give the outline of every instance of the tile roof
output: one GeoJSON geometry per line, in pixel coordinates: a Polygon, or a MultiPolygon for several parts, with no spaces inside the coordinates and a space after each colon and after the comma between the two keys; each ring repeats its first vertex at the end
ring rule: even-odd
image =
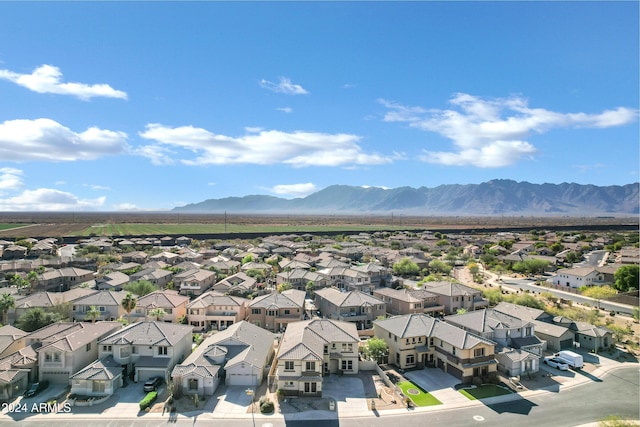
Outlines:
{"type": "Polygon", "coordinates": [[[158,290],[137,299],[137,306],[143,308],[174,308],[182,305],[188,303],[189,297],[179,295],[177,292],[169,290],[158,290]]]}
{"type": "Polygon", "coordinates": [[[122,374],[123,370],[121,364],[115,361],[111,355],[110,355],[102,359],[97,360],[74,374],[69,376],[70,379],[76,380],[80,379],[87,380],[111,380],[122,374]]]}
{"type": "Polygon", "coordinates": [[[66,352],[72,352],[94,341],[96,341],[115,330],[119,329],[123,326],[118,322],[108,322],[104,321],[95,323],[86,323],[83,328],[79,329],[68,334],[64,334],[56,339],[50,339],[45,342],[42,347],[38,349],[38,352],[54,349],[60,350],[66,352]]]}
{"type": "Polygon", "coordinates": [[[335,288],[323,288],[315,291],[315,295],[328,301],[332,304],[338,307],[359,307],[373,305],[382,305],[386,304],[383,300],[360,291],[354,291],[342,292],[335,288]]]}
{"type": "Polygon", "coordinates": [[[348,322],[337,321],[328,319],[313,319],[313,320],[294,322],[289,324],[282,338],[278,354],[278,358],[300,360],[322,360],[324,349],[324,345],[331,343],[359,343],[359,337],[355,324],[348,322]]]}
{"type": "Polygon", "coordinates": [[[289,289],[281,293],[275,292],[255,298],[248,304],[252,308],[303,308],[306,293],[303,291],[293,289],[289,289]]]}
{"type": "Polygon", "coordinates": [[[126,343],[140,345],[149,345],[172,346],[179,342],[187,335],[191,335],[193,327],[191,326],[164,322],[148,321],[134,323],[121,330],[114,333],[100,340],[98,344],[119,344],[126,343]]]}

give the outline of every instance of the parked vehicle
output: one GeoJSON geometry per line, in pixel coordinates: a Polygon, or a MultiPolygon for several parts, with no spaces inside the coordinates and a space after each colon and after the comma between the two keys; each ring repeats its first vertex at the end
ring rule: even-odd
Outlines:
{"type": "Polygon", "coordinates": [[[568,364],[571,368],[575,369],[579,369],[583,368],[584,364],[582,356],[572,351],[564,350],[555,354],[554,357],[560,359],[568,364]]]}
{"type": "Polygon", "coordinates": [[[160,377],[154,377],[145,382],[143,388],[144,391],[147,392],[155,391],[160,385],[162,381],[160,377]]]}
{"type": "Polygon", "coordinates": [[[549,357],[544,359],[544,362],[548,365],[554,368],[558,369],[562,371],[566,371],[569,369],[569,365],[566,362],[561,359],[553,357],[549,357]]]}
{"type": "Polygon", "coordinates": [[[31,385],[24,394],[24,397],[32,397],[36,395],[48,387],[49,384],[48,381],[40,381],[42,382],[38,382],[31,384],[31,385]]]}

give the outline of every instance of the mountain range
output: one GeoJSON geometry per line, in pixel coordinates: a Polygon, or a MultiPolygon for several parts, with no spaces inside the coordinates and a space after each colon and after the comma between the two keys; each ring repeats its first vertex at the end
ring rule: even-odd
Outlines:
{"type": "Polygon", "coordinates": [[[640,183],[606,186],[585,185],[573,183],[549,184],[535,184],[510,180],[492,180],[481,184],[441,185],[433,188],[421,187],[401,187],[392,189],[338,185],[331,186],[302,198],[287,199],[263,195],[253,195],[209,200],[174,208],[173,212],[188,213],[219,213],[226,212],[264,214],[286,213],[291,214],[383,214],[391,212],[417,216],[448,215],[478,216],[487,215],[594,216],[615,216],[634,215],[640,213],[640,183]]]}

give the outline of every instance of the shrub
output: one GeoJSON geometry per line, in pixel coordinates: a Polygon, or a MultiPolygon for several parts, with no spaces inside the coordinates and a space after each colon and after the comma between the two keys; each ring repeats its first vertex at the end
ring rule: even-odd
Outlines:
{"type": "Polygon", "coordinates": [[[269,400],[266,401],[260,405],[260,410],[262,414],[266,414],[271,413],[274,411],[274,407],[275,407],[273,402],[269,400]]]}
{"type": "Polygon", "coordinates": [[[139,406],[141,411],[143,411],[154,403],[157,398],[157,392],[155,391],[151,391],[153,392],[150,392],[140,401],[139,406]]]}

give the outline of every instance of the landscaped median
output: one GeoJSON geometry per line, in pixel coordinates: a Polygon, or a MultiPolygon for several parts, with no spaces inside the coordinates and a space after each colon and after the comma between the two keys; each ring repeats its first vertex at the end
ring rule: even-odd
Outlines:
{"type": "Polygon", "coordinates": [[[486,384],[479,386],[471,385],[467,387],[457,390],[462,394],[471,400],[475,400],[499,396],[503,395],[512,394],[513,392],[509,389],[503,386],[496,385],[492,384],[486,384]]]}
{"type": "Polygon", "coordinates": [[[402,381],[395,384],[401,388],[403,395],[411,400],[415,406],[426,406],[439,405],[443,403],[423,389],[414,383],[410,381],[402,381]]]}

